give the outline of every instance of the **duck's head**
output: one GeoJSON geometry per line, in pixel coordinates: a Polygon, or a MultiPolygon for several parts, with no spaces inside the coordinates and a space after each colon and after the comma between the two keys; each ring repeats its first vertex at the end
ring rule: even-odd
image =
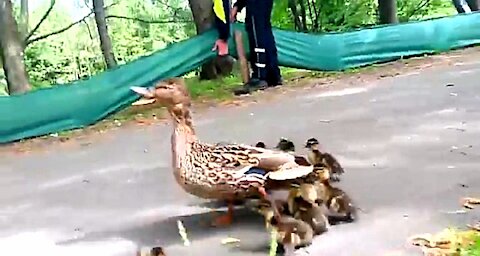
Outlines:
{"type": "Polygon", "coordinates": [[[277,149],[288,152],[290,151],[294,152],[295,151],[295,147],[294,143],[290,140],[282,137],[277,144],[276,149],[277,149]]]}
{"type": "Polygon", "coordinates": [[[150,87],[138,87],[136,86],[129,88],[133,91],[142,97],[139,101],[138,100],[136,105],[150,104],[154,102],[158,102],[168,108],[173,108],[174,106],[181,105],[188,106],[191,102],[189,93],[187,89],[183,78],[169,78],[161,81],[150,87]]]}
{"type": "Polygon", "coordinates": [[[319,141],[315,138],[310,138],[306,141],[305,145],[305,149],[306,148],[313,150],[314,149],[318,149],[319,145],[319,141]]]}

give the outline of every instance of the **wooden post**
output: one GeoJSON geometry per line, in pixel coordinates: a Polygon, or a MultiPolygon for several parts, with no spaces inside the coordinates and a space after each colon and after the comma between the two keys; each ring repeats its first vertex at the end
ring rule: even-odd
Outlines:
{"type": "Polygon", "coordinates": [[[242,33],[241,31],[237,30],[234,31],[234,32],[236,47],[239,62],[240,62],[241,75],[242,81],[245,84],[249,82],[250,78],[250,73],[248,64],[247,59],[245,55],[245,51],[243,46],[242,33]]]}

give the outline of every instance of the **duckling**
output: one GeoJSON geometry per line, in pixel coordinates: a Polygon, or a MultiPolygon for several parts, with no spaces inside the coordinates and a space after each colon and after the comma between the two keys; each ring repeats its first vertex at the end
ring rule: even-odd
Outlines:
{"type": "Polygon", "coordinates": [[[146,251],[139,249],[137,251],[136,256],[166,256],[166,255],[162,247],[154,247],[149,250],[150,251],[146,251]]]}
{"type": "Polygon", "coordinates": [[[326,152],[321,152],[318,147],[320,142],[315,138],[311,138],[306,141],[305,148],[309,149],[307,157],[308,161],[313,165],[323,165],[331,170],[331,181],[336,182],[340,181],[339,176],[345,172],[343,168],[337,160],[330,154],[326,152]]]}
{"type": "Polygon", "coordinates": [[[293,246],[293,248],[297,249],[301,247],[307,246],[311,244],[314,236],[312,227],[307,223],[303,221],[284,214],[282,214],[275,219],[274,214],[272,207],[264,205],[260,206],[260,210],[264,216],[268,225],[267,228],[269,229],[273,227],[277,229],[278,233],[277,238],[277,242],[285,246],[293,246]]]}
{"type": "Polygon", "coordinates": [[[321,182],[316,183],[317,190],[318,200],[324,203],[328,210],[327,215],[330,223],[347,222],[352,222],[357,220],[358,216],[357,211],[357,207],[353,205],[353,200],[349,197],[347,193],[341,189],[337,187],[331,186],[328,180],[321,182]]]}
{"type": "MultiPolygon", "coordinates": [[[[271,201],[265,200],[260,200],[257,205],[253,208],[264,217],[265,223],[266,228],[269,229],[271,228],[270,221],[272,217],[273,219],[274,213],[271,205],[271,201]]],[[[280,215],[288,215],[288,208],[287,201],[276,199],[274,202],[280,215]]]]}
{"type": "Polygon", "coordinates": [[[282,137],[277,144],[278,145],[274,148],[281,150],[285,152],[291,152],[291,153],[295,152],[295,147],[294,143],[290,140],[282,137]]]}
{"type": "Polygon", "coordinates": [[[256,143],[255,146],[256,147],[262,148],[266,148],[266,144],[264,142],[260,141],[256,143]]]}
{"type": "MultiPolygon", "coordinates": [[[[307,223],[311,226],[313,230],[315,235],[319,235],[328,231],[330,225],[328,219],[325,214],[324,209],[318,204],[319,200],[318,199],[317,188],[312,184],[303,184],[298,188],[293,188],[290,193],[288,199],[287,203],[289,210],[289,212],[294,218],[299,219],[307,223]]],[[[322,203],[320,200],[320,204],[322,203]]]]}
{"type": "Polygon", "coordinates": [[[320,235],[328,231],[330,224],[328,219],[322,206],[316,204],[312,204],[305,201],[301,198],[296,198],[296,203],[299,203],[299,208],[293,217],[301,220],[309,224],[312,228],[314,232],[314,235],[320,235]]]}
{"type": "MultiPolygon", "coordinates": [[[[279,142],[275,148],[276,149],[289,153],[293,154],[295,158],[295,162],[300,165],[304,166],[308,166],[311,165],[305,157],[294,154],[293,153],[295,150],[295,146],[293,142],[289,140],[284,138],[280,138],[279,142]]],[[[255,147],[266,148],[266,144],[264,142],[260,141],[256,143],[255,147]]]]}

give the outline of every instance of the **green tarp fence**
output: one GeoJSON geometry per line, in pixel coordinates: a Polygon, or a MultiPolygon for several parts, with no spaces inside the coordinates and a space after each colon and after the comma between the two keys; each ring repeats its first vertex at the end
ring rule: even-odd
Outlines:
{"type": "MultiPolygon", "coordinates": [[[[20,96],[0,97],[0,143],[6,143],[28,138],[91,125],[126,107],[139,98],[129,90],[129,86],[147,86],[163,78],[178,76],[188,73],[215,56],[211,49],[216,38],[216,32],[212,31],[175,44],[153,54],[120,66],[115,69],[94,76],[88,79],[46,89],[38,90],[20,96]]],[[[424,21],[388,26],[382,26],[345,33],[338,33],[315,35],[278,30],[274,31],[278,49],[280,65],[290,67],[313,70],[339,70],[392,60],[402,57],[448,50],[480,43],[480,13],[472,13],[424,21]]],[[[245,29],[241,24],[234,24],[236,29],[245,29]]],[[[232,41],[230,49],[234,50],[232,41]]]]}

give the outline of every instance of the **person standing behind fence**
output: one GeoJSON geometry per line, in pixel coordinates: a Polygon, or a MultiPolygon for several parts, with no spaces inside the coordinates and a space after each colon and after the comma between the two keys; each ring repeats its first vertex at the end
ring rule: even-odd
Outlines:
{"type": "Polygon", "coordinates": [[[282,84],[282,80],[278,62],[278,54],[270,20],[273,6],[273,0],[237,0],[233,6],[231,13],[231,21],[236,20],[237,13],[241,11],[244,7],[246,11],[245,26],[248,37],[250,49],[249,59],[252,71],[251,80],[240,89],[235,90],[235,95],[248,94],[257,90],[261,90],[282,84]]]}
{"type": "Polygon", "coordinates": [[[228,40],[230,36],[230,0],[213,0],[213,9],[215,16],[215,26],[218,32],[218,38],[215,43],[212,50],[214,51],[218,50],[218,56],[224,56],[228,55],[228,40]]]}

